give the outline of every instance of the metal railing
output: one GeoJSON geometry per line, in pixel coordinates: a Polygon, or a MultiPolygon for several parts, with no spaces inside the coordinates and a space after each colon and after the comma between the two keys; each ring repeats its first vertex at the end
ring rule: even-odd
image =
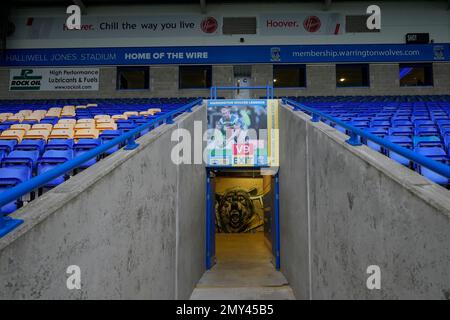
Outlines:
{"type": "Polygon", "coordinates": [[[166,124],[173,124],[173,118],[178,114],[186,112],[191,112],[193,107],[201,103],[203,99],[198,99],[190,103],[174,110],[150,120],[146,123],[139,126],[85,153],[57,166],[53,169],[41,174],[15,186],[5,191],[0,194],[0,238],[23,222],[22,220],[5,217],[1,210],[3,206],[22,197],[23,196],[30,193],[56,178],[75,169],[87,161],[100,155],[115,146],[127,142],[123,150],[132,150],[139,147],[135,140],[136,135],[149,128],[152,128],[162,122],[166,124]]]}
{"type": "Polygon", "coordinates": [[[322,119],[326,119],[346,129],[350,133],[350,137],[346,142],[354,146],[358,146],[362,145],[361,141],[361,137],[371,141],[408,159],[413,162],[418,164],[449,179],[450,179],[450,166],[421,155],[407,148],[402,147],[389,141],[355,127],[343,121],[322,112],[314,108],[309,107],[290,99],[282,99],[283,103],[294,107],[294,110],[301,111],[306,111],[312,115],[311,122],[318,122],[322,119]]]}
{"type": "Polygon", "coordinates": [[[259,90],[263,89],[266,90],[266,95],[267,99],[273,99],[274,95],[274,91],[273,86],[250,86],[246,87],[236,86],[222,86],[216,87],[218,86],[214,86],[210,88],[210,98],[213,99],[217,99],[217,91],[220,90],[259,90]]]}

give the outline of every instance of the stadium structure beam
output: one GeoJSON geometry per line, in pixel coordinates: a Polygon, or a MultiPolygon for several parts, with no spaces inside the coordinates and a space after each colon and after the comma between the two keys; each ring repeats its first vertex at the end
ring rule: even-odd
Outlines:
{"type": "Polygon", "coordinates": [[[206,0],[200,0],[200,5],[201,13],[204,14],[206,13],[206,0]]]}
{"type": "Polygon", "coordinates": [[[324,0],[324,10],[329,10],[331,8],[332,0],[324,0]]]}

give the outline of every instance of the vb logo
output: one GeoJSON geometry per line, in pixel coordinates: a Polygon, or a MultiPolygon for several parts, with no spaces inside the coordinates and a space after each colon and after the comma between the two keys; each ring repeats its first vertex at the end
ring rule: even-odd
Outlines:
{"type": "Polygon", "coordinates": [[[68,290],[75,290],[73,289],[80,290],[81,288],[81,270],[79,266],[75,265],[72,265],[67,268],[66,273],[70,276],[67,278],[66,285],[68,290]]]}
{"type": "Polygon", "coordinates": [[[381,288],[381,270],[379,266],[375,265],[371,265],[367,267],[366,273],[370,275],[366,281],[366,285],[369,290],[375,290],[373,289],[380,290],[381,288]]]}

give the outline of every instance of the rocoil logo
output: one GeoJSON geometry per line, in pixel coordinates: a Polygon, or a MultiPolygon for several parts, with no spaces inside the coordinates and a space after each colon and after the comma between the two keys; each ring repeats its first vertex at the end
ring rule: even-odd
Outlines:
{"type": "Polygon", "coordinates": [[[216,31],[218,27],[218,21],[213,17],[206,17],[201,23],[201,30],[205,33],[211,34],[212,33],[216,32],[216,31]]]}
{"type": "Polygon", "coordinates": [[[41,85],[42,75],[32,75],[34,71],[31,69],[22,69],[20,75],[14,76],[13,77],[10,84],[10,90],[40,90],[41,85]]]}

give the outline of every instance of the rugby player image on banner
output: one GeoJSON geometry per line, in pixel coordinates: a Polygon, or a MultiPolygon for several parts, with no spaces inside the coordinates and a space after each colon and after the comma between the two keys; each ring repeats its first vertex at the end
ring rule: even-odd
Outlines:
{"type": "Polygon", "coordinates": [[[267,128],[276,128],[277,124],[274,120],[273,114],[278,111],[272,104],[268,104],[267,100],[218,100],[208,102],[208,143],[207,147],[208,157],[208,164],[214,166],[270,166],[273,158],[271,151],[277,149],[272,146],[273,138],[271,141],[272,131],[267,128]]]}

